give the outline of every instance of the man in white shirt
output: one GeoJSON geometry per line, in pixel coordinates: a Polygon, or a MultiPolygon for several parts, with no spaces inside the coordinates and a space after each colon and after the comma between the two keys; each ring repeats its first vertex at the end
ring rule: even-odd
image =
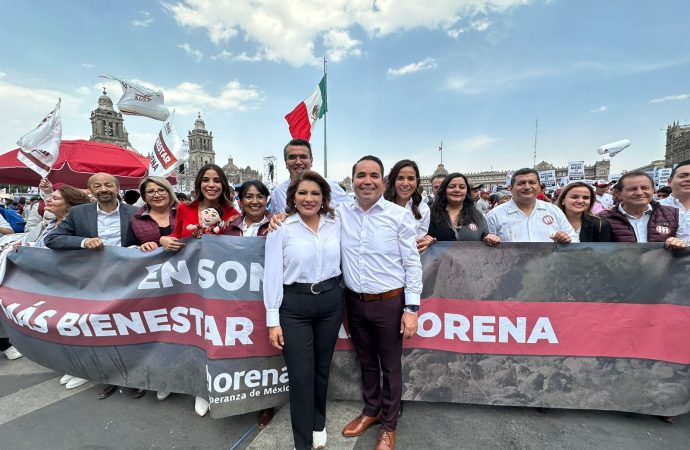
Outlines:
{"type": "Polygon", "coordinates": [[[417,330],[417,320],[422,284],[422,269],[416,245],[415,221],[410,211],[384,199],[383,163],[375,156],[364,156],[353,166],[352,176],[356,199],[354,203],[341,204],[337,210],[342,222],[341,256],[346,293],[349,329],[360,363],[362,375],[364,406],[363,413],[346,425],[342,432],[345,437],[360,436],[371,425],[381,422],[376,448],[393,449],[402,393],[402,341],[413,336],[417,330]],[[383,373],[383,389],[379,382],[383,373]]]}
{"type": "MultiPolygon", "coordinates": [[[[284,158],[286,166],[290,174],[290,178],[275,187],[271,194],[270,204],[272,213],[281,213],[285,212],[286,206],[286,199],[287,189],[291,181],[293,180],[301,173],[308,170],[312,170],[313,159],[311,146],[308,141],[300,139],[292,139],[284,148],[284,158]]],[[[331,189],[331,204],[335,209],[341,202],[351,202],[352,200],[338,184],[330,180],[327,180],[331,189]]]]}
{"type": "Polygon", "coordinates": [[[690,215],[688,212],[690,209],[690,160],[686,160],[679,163],[672,171],[668,181],[672,191],[671,195],[659,202],[662,205],[676,207],[679,211],[679,228],[676,237],[690,243],[690,215]]]}
{"type": "Polygon", "coordinates": [[[536,199],[541,188],[539,174],[535,169],[524,168],[512,173],[510,189],[513,199],[496,207],[487,213],[487,221],[490,234],[495,234],[504,242],[548,242],[553,241],[561,243],[579,242],[579,236],[570,224],[562,211],[556,205],[536,199]]]}

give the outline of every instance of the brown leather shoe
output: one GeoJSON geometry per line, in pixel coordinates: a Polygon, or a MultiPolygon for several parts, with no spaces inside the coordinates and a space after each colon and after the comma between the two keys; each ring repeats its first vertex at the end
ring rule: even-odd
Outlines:
{"type": "Polygon", "coordinates": [[[274,415],[274,408],[267,408],[269,409],[264,409],[260,411],[258,418],[258,428],[261,429],[265,428],[271,421],[274,415]]]}
{"type": "Polygon", "coordinates": [[[342,435],[346,437],[356,437],[362,435],[366,431],[368,427],[379,422],[379,416],[368,416],[361,414],[347,424],[342,431],[342,435]]]}
{"type": "Polygon", "coordinates": [[[395,442],[395,431],[386,431],[381,427],[376,443],[375,450],[393,450],[395,442]]]}

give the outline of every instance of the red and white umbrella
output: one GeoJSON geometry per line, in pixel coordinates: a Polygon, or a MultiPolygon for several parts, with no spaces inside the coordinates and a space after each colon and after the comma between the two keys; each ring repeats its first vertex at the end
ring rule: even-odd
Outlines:
{"type": "MultiPolygon", "coordinates": [[[[89,177],[95,173],[104,172],[114,176],[119,180],[121,189],[137,189],[141,179],[146,176],[150,162],[148,158],[133,151],[122,148],[116,145],[100,142],[81,140],[63,140],[60,144],[59,155],[47,178],[53,183],[65,183],[78,188],[85,188],[89,177]]],[[[40,179],[40,175],[30,169],[17,159],[19,148],[0,155],[0,184],[13,184],[29,186],[38,186],[40,179]]],[[[171,176],[167,179],[174,183],[175,179],[171,176]]]]}

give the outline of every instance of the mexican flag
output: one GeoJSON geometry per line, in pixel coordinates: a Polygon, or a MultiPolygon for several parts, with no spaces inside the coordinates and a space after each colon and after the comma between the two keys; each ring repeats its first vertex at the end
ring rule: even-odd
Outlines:
{"type": "Polygon", "coordinates": [[[323,116],[327,111],[326,78],[325,74],[319,84],[309,97],[298,105],[294,110],[284,117],[288,123],[290,132],[293,139],[302,139],[309,140],[311,136],[311,130],[315,122],[323,116]]]}

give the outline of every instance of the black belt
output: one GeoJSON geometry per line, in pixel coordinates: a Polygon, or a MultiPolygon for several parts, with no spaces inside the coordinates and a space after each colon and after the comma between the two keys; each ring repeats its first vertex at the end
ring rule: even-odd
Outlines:
{"type": "Polygon", "coordinates": [[[285,290],[291,292],[317,295],[328,291],[339,285],[341,279],[341,275],[315,283],[295,283],[288,285],[283,285],[285,290]]]}

